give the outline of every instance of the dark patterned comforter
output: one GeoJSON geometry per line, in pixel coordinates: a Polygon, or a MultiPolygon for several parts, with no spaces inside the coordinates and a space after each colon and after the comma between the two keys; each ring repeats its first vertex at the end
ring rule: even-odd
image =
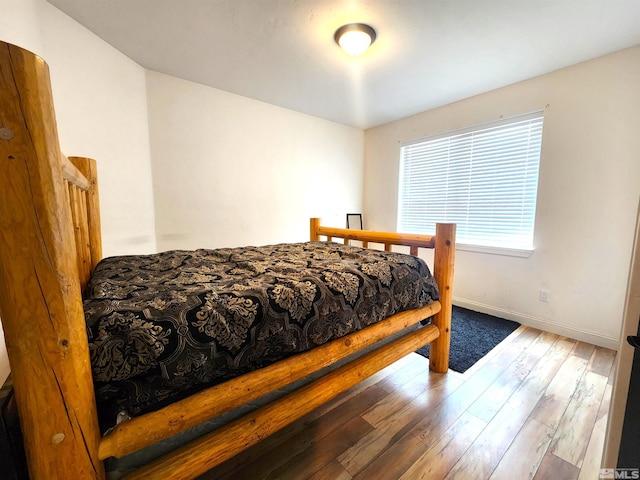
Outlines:
{"type": "Polygon", "coordinates": [[[94,271],[84,302],[94,380],[103,429],[114,425],[116,414],[131,416],[155,409],[204,388],[360,329],[400,311],[425,305],[439,298],[436,284],[424,262],[413,256],[324,242],[311,242],[262,247],[224,248],[215,250],[171,251],[152,255],[111,257],[101,261],[94,271]]]}

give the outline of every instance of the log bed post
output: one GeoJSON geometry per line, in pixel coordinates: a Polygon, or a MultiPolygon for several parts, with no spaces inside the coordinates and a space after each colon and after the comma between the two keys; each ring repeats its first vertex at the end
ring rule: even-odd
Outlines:
{"type": "Polygon", "coordinates": [[[310,221],[310,241],[318,241],[319,239],[318,228],[320,225],[320,218],[311,218],[310,221]]]}
{"type": "Polygon", "coordinates": [[[433,318],[433,323],[440,329],[440,336],[430,344],[430,369],[439,373],[447,373],[449,366],[450,345],[453,286],[455,251],[455,240],[456,224],[443,224],[437,223],[436,231],[433,272],[434,277],[439,287],[440,295],[441,310],[433,318]]]}
{"type": "Polygon", "coordinates": [[[2,194],[0,205],[0,283],[7,287],[0,289],[0,308],[29,469],[31,479],[103,479],[106,475],[97,454],[100,438],[93,387],[70,208],[65,204],[68,195],[62,177],[62,163],[47,65],[37,55],[0,41],[0,190],[2,194]]]}

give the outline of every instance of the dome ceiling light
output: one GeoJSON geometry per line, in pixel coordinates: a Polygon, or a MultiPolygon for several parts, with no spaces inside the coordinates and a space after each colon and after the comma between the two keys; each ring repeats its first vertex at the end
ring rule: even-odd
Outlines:
{"type": "Polygon", "coordinates": [[[363,54],[367,49],[376,39],[376,32],[371,26],[360,23],[353,23],[351,24],[344,25],[335,32],[334,38],[337,44],[349,55],[356,56],[363,54]]]}

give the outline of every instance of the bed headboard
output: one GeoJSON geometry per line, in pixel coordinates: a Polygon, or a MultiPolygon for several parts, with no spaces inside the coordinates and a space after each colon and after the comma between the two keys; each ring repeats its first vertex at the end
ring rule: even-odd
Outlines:
{"type": "Polygon", "coordinates": [[[18,47],[0,41],[0,310],[29,465],[44,478],[55,478],[55,472],[73,471],[83,478],[103,478],[104,472],[97,458],[99,435],[81,293],[92,267],[101,257],[100,228],[94,162],[78,157],[67,161],[60,150],[47,65],[40,57],[18,47]]]}
{"type": "Polygon", "coordinates": [[[68,159],[63,155],[63,174],[68,191],[68,200],[72,218],[78,268],[82,292],[84,289],[96,264],[102,259],[102,246],[100,216],[96,163],[94,159],[83,157],[72,157],[68,159]]]}

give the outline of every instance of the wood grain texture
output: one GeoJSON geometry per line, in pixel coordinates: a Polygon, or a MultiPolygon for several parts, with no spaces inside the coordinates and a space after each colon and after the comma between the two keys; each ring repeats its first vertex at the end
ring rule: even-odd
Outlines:
{"type": "Polygon", "coordinates": [[[533,343],[529,348],[525,351],[496,379],[479,399],[467,410],[488,423],[497,413],[527,377],[540,360],[549,350],[551,346],[542,333],[533,343]]]}
{"type": "Polygon", "coordinates": [[[556,429],[567,407],[577,388],[580,380],[585,371],[587,363],[585,359],[578,357],[574,355],[570,355],[558,371],[547,388],[545,392],[532,413],[532,417],[556,429]]]}
{"type": "Polygon", "coordinates": [[[86,194],[74,184],[68,184],[68,199],[71,209],[73,228],[73,232],[75,241],[77,258],[77,264],[81,289],[88,283],[91,271],[88,226],[86,216],[86,194]]]}
{"type": "MultiPolygon", "coordinates": [[[[264,479],[271,480],[297,480],[301,478],[305,478],[317,472],[330,463],[335,460],[336,456],[360,437],[371,430],[371,426],[367,423],[358,415],[338,425],[335,430],[325,437],[325,441],[315,449],[306,449],[294,457],[285,465],[268,474],[264,479]]],[[[314,435],[312,431],[307,431],[307,438],[313,439],[314,435]]]]}
{"type": "Polygon", "coordinates": [[[337,460],[333,460],[333,461],[326,465],[318,471],[308,476],[304,476],[309,480],[351,480],[353,477],[349,474],[344,469],[337,460]]]}
{"type": "Polygon", "coordinates": [[[422,456],[426,449],[425,445],[420,440],[413,436],[406,434],[398,437],[391,447],[382,452],[374,458],[356,475],[353,478],[357,480],[368,480],[377,478],[382,479],[397,479],[406,471],[422,456]]]}
{"type": "Polygon", "coordinates": [[[580,358],[583,358],[587,360],[591,358],[596,347],[594,345],[579,341],[576,344],[573,352],[572,353],[580,358]]]}
{"type": "MultiPolygon", "coordinates": [[[[427,393],[416,396],[403,406],[396,404],[399,408],[375,425],[376,428],[361,438],[341,454],[338,459],[348,472],[354,475],[360,475],[389,450],[397,448],[398,439],[408,436],[415,437],[409,434],[415,427],[433,408],[444,400],[460,383],[455,379],[451,379],[444,375],[432,374],[434,378],[427,393]]],[[[402,386],[390,396],[397,398],[401,392],[406,391],[406,386],[402,386]]],[[[370,409],[362,415],[365,420],[372,410],[370,409]]]]}
{"type": "MultiPolygon", "coordinates": [[[[485,427],[486,423],[469,413],[465,412],[444,433],[399,479],[404,480],[434,479],[443,479],[452,466],[456,463],[485,427]]],[[[469,478],[479,478],[477,477],[465,477],[469,478]]]]}
{"type": "Polygon", "coordinates": [[[63,154],[61,154],[62,164],[62,168],[63,178],[69,183],[79,188],[84,191],[88,191],[91,187],[91,184],[87,178],[70,159],[63,154]]]}
{"type": "Polygon", "coordinates": [[[535,367],[509,398],[508,400],[474,442],[461,461],[456,464],[446,478],[451,479],[488,478],[504,455],[514,438],[520,430],[549,382],[552,373],[559,367],[561,360],[554,360],[552,356],[545,356],[536,363],[535,367]]]}
{"type": "Polygon", "coordinates": [[[0,208],[0,284],[12,287],[0,289],[0,309],[27,455],[30,475],[32,479],[104,478],[104,471],[97,455],[99,434],[81,295],[71,212],[67,202],[68,195],[62,176],[62,164],[47,65],[38,56],[0,41],[0,127],[12,131],[13,138],[0,141],[0,191],[3,197],[0,208]]]}
{"type": "MultiPolygon", "coordinates": [[[[312,423],[302,421],[285,428],[283,440],[279,442],[280,432],[266,440],[268,447],[255,446],[260,449],[259,470],[254,469],[248,451],[228,463],[226,469],[216,468],[204,475],[201,480],[219,480],[272,477],[275,470],[289,478],[312,478],[325,468],[347,478],[344,471],[355,480],[413,478],[461,478],[477,480],[534,478],[539,480],[576,479],[597,479],[611,386],[608,382],[602,396],[597,415],[581,415],[582,410],[576,410],[577,416],[567,410],[572,422],[588,433],[588,445],[581,468],[553,454],[549,449],[564,415],[549,425],[532,416],[539,399],[566,371],[578,358],[583,364],[575,390],[589,371],[584,362],[596,369],[614,355],[612,351],[597,353],[598,348],[592,349],[590,360],[574,355],[577,341],[522,326],[517,334],[509,337],[479,366],[459,375],[438,374],[428,369],[428,360],[413,353],[379,375],[377,382],[355,387],[345,396],[314,411],[312,423]],[[519,371],[523,368],[528,372],[488,424],[468,411],[475,404],[489,405],[496,390],[489,388],[508,371],[519,371]],[[334,432],[357,415],[365,419],[384,405],[385,414],[377,415],[375,424],[352,445],[340,444],[345,450],[333,460],[325,454],[333,447],[322,443],[336,443],[335,437],[324,432],[334,432]],[[465,433],[458,427],[469,417],[487,425],[465,443],[465,433]],[[319,463],[326,464],[314,474],[305,474],[303,463],[295,459],[301,455],[312,463],[314,472],[319,463]],[[402,398],[406,395],[413,398],[406,406],[384,397],[402,398]],[[415,397],[416,388],[421,379],[431,386],[415,397]],[[396,404],[397,410],[384,419],[387,406],[396,404]],[[458,466],[477,464],[474,468],[462,469],[458,466]],[[297,431],[294,436],[286,434],[289,429],[297,431]],[[332,412],[338,408],[341,414],[333,416],[332,412]],[[369,394],[365,403],[361,394],[369,394]]],[[[581,352],[589,350],[583,346],[581,352]]]]}
{"type": "Polygon", "coordinates": [[[601,347],[595,347],[594,351],[587,366],[588,371],[607,377],[610,377],[616,355],[615,351],[601,347]]]}
{"type": "Polygon", "coordinates": [[[90,257],[90,270],[92,271],[103,256],[102,249],[101,223],[99,199],[98,176],[96,160],[84,157],[70,157],[69,160],[87,180],[89,187],[86,191],[85,199],[86,203],[86,214],[89,243],[90,257]]]}
{"type": "Polygon", "coordinates": [[[424,376],[414,376],[405,383],[396,388],[393,392],[375,405],[362,415],[365,420],[373,426],[377,428],[387,419],[396,412],[411,403],[415,401],[423,403],[439,395],[440,390],[456,383],[444,379],[444,374],[436,376],[426,375],[426,371],[424,376]]]}
{"type": "Polygon", "coordinates": [[[318,232],[320,225],[320,219],[318,218],[311,218],[310,221],[310,241],[317,241],[319,240],[319,236],[318,232]]]}
{"type": "Polygon", "coordinates": [[[553,435],[553,429],[550,427],[532,418],[529,418],[514,439],[507,451],[491,474],[490,480],[502,480],[524,479],[532,480],[545,455],[553,435]]]}
{"type": "Polygon", "coordinates": [[[313,383],[282,398],[276,403],[269,404],[244,417],[169,454],[129,474],[126,478],[142,478],[167,477],[175,480],[193,478],[234,455],[306,414],[374,373],[432,340],[439,334],[438,329],[430,325],[392,342],[322,377],[313,383]]]}
{"type": "Polygon", "coordinates": [[[570,401],[556,432],[551,448],[553,454],[581,468],[593,427],[607,383],[607,378],[592,372],[587,371],[582,378],[575,394],[570,401]],[[577,422],[574,418],[581,418],[587,421],[577,422]]]}
{"type": "MultiPolygon", "coordinates": [[[[535,474],[534,480],[576,480],[580,474],[580,469],[574,465],[560,458],[549,452],[547,452],[544,457],[542,462],[535,474]]],[[[595,480],[599,477],[594,477],[593,480],[595,480]]]]}
{"type": "Polygon", "coordinates": [[[536,340],[538,333],[532,330],[526,330],[512,342],[511,348],[502,350],[499,354],[495,356],[481,369],[469,376],[461,386],[444,399],[437,409],[430,410],[411,432],[422,440],[426,445],[431,445],[459,416],[479,399],[491,384],[502,375],[506,367],[516,360],[529,345],[536,340]]]}
{"type": "Polygon", "coordinates": [[[603,461],[603,452],[606,434],[607,422],[613,388],[611,384],[607,384],[597,415],[591,434],[578,479],[579,480],[589,480],[599,477],[600,469],[606,467],[603,461]]]}
{"type": "Polygon", "coordinates": [[[200,392],[168,406],[159,411],[140,416],[117,426],[108,434],[103,437],[99,450],[100,458],[119,457],[169,437],[258,398],[268,393],[300,379],[377,342],[414,324],[430,316],[440,308],[439,303],[435,302],[422,308],[401,312],[385,320],[306,352],[275,363],[257,371],[251,372],[200,392]]]}
{"type": "Polygon", "coordinates": [[[286,465],[307,449],[313,450],[318,443],[324,443],[327,437],[343,425],[360,414],[370,406],[387,394],[376,384],[365,386],[363,381],[355,388],[351,390],[342,398],[338,398],[329,405],[324,405],[310,413],[299,421],[289,425],[276,434],[265,439],[250,449],[244,451],[218,467],[214,471],[201,475],[200,480],[215,478],[264,478],[271,472],[286,465]],[[239,469],[243,473],[236,473],[239,469]]]}
{"type": "MultiPolygon", "coordinates": [[[[415,381],[430,382],[435,381],[432,377],[425,372],[424,365],[417,362],[405,361],[400,369],[392,375],[387,375],[376,384],[393,396],[400,395],[404,395],[403,389],[407,383],[415,381]]],[[[437,378],[439,378],[443,375],[438,375],[437,378]]],[[[399,363],[397,362],[392,365],[396,365],[399,363]]]]}
{"type": "Polygon", "coordinates": [[[390,246],[394,245],[413,246],[425,248],[435,248],[435,237],[426,235],[409,234],[390,232],[382,232],[366,230],[357,230],[320,226],[320,219],[314,218],[310,222],[311,238],[326,237],[329,242],[334,238],[340,238],[359,241],[377,243],[390,246]]]}
{"type": "Polygon", "coordinates": [[[449,366],[449,359],[451,328],[455,251],[455,242],[456,224],[437,224],[434,251],[434,257],[433,274],[439,288],[441,309],[433,318],[433,324],[439,328],[441,334],[430,346],[430,367],[434,372],[447,373],[449,366]]]}

